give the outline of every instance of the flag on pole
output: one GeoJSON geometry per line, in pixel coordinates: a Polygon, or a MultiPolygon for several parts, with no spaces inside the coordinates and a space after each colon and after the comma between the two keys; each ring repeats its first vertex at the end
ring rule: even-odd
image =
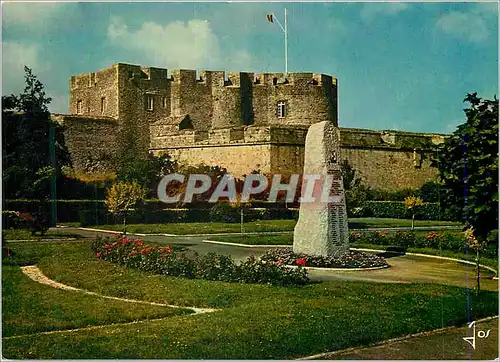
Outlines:
{"type": "Polygon", "coordinates": [[[273,16],[272,14],[268,14],[266,15],[268,22],[273,23],[273,16]]]}

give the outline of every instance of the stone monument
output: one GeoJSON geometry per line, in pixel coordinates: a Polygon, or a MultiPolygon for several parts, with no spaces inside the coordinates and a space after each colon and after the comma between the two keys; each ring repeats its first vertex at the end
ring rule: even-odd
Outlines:
{"type": "Polygon", "coordinates": [[[346,205],[340,165],[340,129],[330,122],[326,121],[310,125],[305,142],[304,178],[303,179],[299,218],[294,231],[293,248],[294,253],[299,253],[318,256],[330,256],[339,257],[349,251],[349,240],[346,205]],[[313,184],[312,180],[316,180],[313,184]]]}

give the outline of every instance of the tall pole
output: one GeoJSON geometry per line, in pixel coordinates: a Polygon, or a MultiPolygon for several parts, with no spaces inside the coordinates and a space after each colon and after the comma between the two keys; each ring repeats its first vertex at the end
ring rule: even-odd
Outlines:
{"type": "Polygon", "coordinates": [[[288,39],[287,18],[287,10],[285,7],[284,12],[285,13],[284,20],[284,27],[283,27],[274,13],[271,13],[271,15],[268,15],[268,21],[272,23],[274,19],[284,33],[284,37],[285,57],[285,73],[288,73],[288,39]]]}
{"type": "Polygon", "coordinates": [[[56,169],[57,163],[56,165],[55,146],[55,128],[52,119],[49,119],[49,153],[52,170],[50,186],[51,209],[51,213],[50,226],[55,227],[57,223],[57,202],[56,197],[57,199],[56,192],[56,169]]]}
{"type": "Polygon", "coordinates": [[[285,14],[284,21],[284,25],[285,41],[284,39],[285,45],[285,73],[288,73],[288,45],[287,26],[287,10],[285,6],[284,13],[285,14]]]}

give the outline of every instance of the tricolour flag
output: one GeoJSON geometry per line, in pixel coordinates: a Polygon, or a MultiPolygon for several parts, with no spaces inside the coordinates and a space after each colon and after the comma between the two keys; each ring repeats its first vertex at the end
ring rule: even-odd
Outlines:
{"type": "Polygon", "coordinates": [[[273,23],[273,15],[271,14],[267,14],[266,16],[268,21],[272,23],[273,23]]]}

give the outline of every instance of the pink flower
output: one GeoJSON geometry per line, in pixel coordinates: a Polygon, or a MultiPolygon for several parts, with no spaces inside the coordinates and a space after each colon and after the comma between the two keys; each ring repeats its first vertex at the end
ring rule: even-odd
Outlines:
{"type": "Polygon", "coordinates": [[[96,254],[96,257],[99,258],[100,258],[102,253],[100,252],[102,251],[98,251],[96,254]]]}

